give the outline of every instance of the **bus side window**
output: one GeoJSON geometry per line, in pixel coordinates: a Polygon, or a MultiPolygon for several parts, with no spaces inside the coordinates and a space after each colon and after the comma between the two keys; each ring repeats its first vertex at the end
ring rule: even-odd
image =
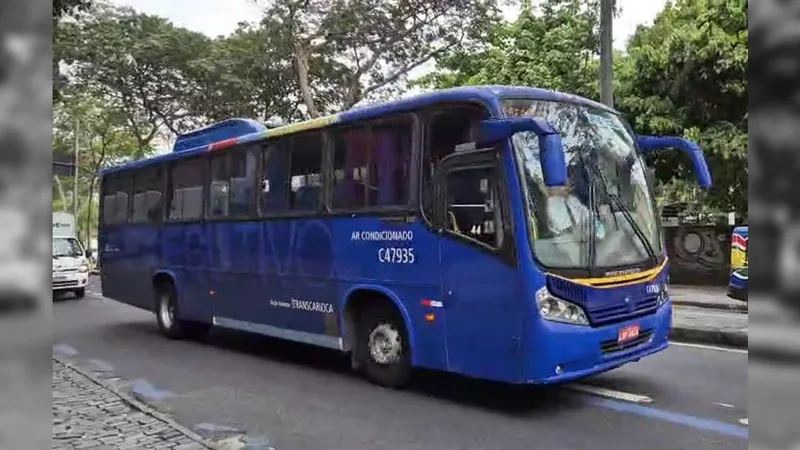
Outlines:
{"type": "Polygon", "coordinates": [[[497,180],[494,169],[490,167],[481,167],[456,170],[447,174],[447,209],[445,221],[447,229],[468,239],[478,241],[491,248],[496,249],[501,246],[502,230],[501,218],[497,193],[497,180]]]}
{"type": "Polygon", "coordinates": [[[261,174],[259,186],[259,211],[262,216],[285,212],[288,204],[289,154],[291,141],[284,139],[276,142],[269,142],[262,152],[261,174]]]}
{"type": "Polygon", "coordinates": [[[474,105],[464,105],[460,106],[449,106],[431,111],[426,115],[426,121],[425,143],[423,149],[423,164],[421,181],[422,185],[421,200],[426,217],[432,218],[434,214],[433,209],[433,174],[439,161],[455,151],[456,146],[463,143],[474,141],[477,137],[478,126],[481,120],[488,118],[488,113],[484,108],[474,105]]]}
{"type": "Polygon", "coordinates": [[[229,154],[222,154],[217,156],[212,156],[210,162],[208,209],[208,218],[219,218],[228,216],[230,186],[229,179],[229,154]]]}
{"type": "Polygon", "coordinates": [[[322,159],[324,143],[322,134],[318,132],[312,132],[293,136],[290,164],[290,208],[295,211],[317,211],[320,205],[322,189],[322,159]]]}
{"type": "Polygon", "coordinates": [[[134,187],[131,218],[131,222],[136,223],[156,223],[161,221],[162,211],[161,175],[162,171],[158,168],[148,168],[137,171],[134,175],[134,187]]]}
{"type": "Polygon", "coordinates": [[[131,189],[131,179],[130,175],[125,175],[111,174],[104,177],[102,188],[103,192],[102,219],[103,224],[118,224],[127,222],[128,218],[129,196],[131,189]]]}
{"type": "Polygon", "coordinates": [[[333,135],[333,173],[332,210],[355,211],[405,205],[408,201],[408,194],[412,141],[412,123],[409,116],[391,117],[335,131],[333,135]]]}
{"type": "Polygon", "coordinates": [[[114,217],[116,213],[116,191],[117,177],[114,175],[104,175],[102,182],[102,223],[106,225],[114,223],[114,217]]]}
{"type": "Polygon", "coordinates": [[[245,149],[238,149],[230,154],[229,213],[229,217],[247,217],[251,215],[251,210],[253,195],[253,187],[257,171],[258,158],[256,153],[256,149],[261,147],[250,147],[245,149]]]}
{"type": "Polygon", "coordinates": [[[339,130],[333,134],[333,168],[332,209],[339,210],[364,210],[368,190],[367,167],[370,142],[370,131],[368,126],[358,126],[343,130],[339,130]]]}
{"type": "Polygon", "coordinates": [[[195,158],[176,162],[170,171],[168,181],[168,193],[170,197],[168,216],[170,220],[201,220],[203,215],[203,190],[205,175],[207,167],[207,158],[195,158]]]}

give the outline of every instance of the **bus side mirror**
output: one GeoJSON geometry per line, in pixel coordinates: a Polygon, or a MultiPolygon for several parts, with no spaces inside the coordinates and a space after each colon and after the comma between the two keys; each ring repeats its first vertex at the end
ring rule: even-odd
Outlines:
{"type": "Polygon", "coordinates": [[[566,159],[563,148],[561,136],[546,120],[537,118],[508,118],[504,119],[482,120],[480,129],[481,143],[494,144],[509,138],[519,132],[532,132],[537,135],[539,146],[539,158],[543,173],[545,185],[549,187],[562,187],[567,185],[567,176],[566,159]]]}
{"type": "Polygon", "coordinates": [[[692,162],[697,179],[700,186],[706,189],[710,188],[712,184],[712,178],[706,160],[702,151],[697,144],[684,138],[667,136],[637,136],[637,142],[639,147],[642,152],[658,151],[671,148],[677,148],[686,154],[692,162]]]}

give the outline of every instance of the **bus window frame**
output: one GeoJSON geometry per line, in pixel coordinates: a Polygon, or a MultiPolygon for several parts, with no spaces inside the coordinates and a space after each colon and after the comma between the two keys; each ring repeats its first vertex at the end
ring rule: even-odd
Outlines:
{"type": "Polygon", "coordinates": [[[212,223],[223,222],[252,221],[258,219],[258,190],[261,173],[261,160],[263,148],[265,147],[265,139],[239,144],[218,152],[209,152],[204,156],[207,160],[205,170],[206,175],[205,179],[203,199],[204,205],[203,221],[212,223]],[[227,158],[229,165],[231,155],[237,152],[244,152],[246,157],[250,154],[256,159],[255,175],[251,185],[251,192],[249,200],[249,206],[247,215],[215,217],[209,215],[210,190],[211,178],[211,164],[213,159],[218,158],[227,158]]]}
{"type": "Polygon", "coordinates": [[[512,268],[518,268],[518,259],[511,207],[511,198],[508,188],[510,180],[504,166],[502,156],[504,143],[494,147],[486,147],[473,150],[452,153],[442,159],[436,168],[433,179],[434,185],[434,199],[435,231],[444,238],[450,238],[496,257],[512,268]],[[481,168],[491,168],[496,175],[496,182],[497,204],[495,209],[499,208],[499,216],[501,223],[496,232],[501,238],[499,245],[495,247],[490,246],[482,242],[451,230],[446,227],[447,201],[447,186],[448,176],[452,173],[460,171],[481,168]]]}
{"type": "Polygon", "coordinates": [[[163,165],[153,164],[155,165],[147,166],[130,171],[132,180],[131,197],[129,208],[130,209],[128,223],[130,225],[158,225],[163,223],[165,206],[164,201],[164,183],[165,177],[163,174],[165,171],[163,165]],[[145,211],[147,220],[139,221],[133,221],[133,197],[135,194],[137,175],[149,173],[157,173],[157,178],[160,185],[161,193],[161,205],[159,217],[157,221],[150,221],[147,212],[148,210],[145,211]]]}
{"type": "Polygon", "coordinates": [[[326,156],[329,143],[329,139],[327,135],[327,128],[323,127],[276,137],[259,140],[258,150],[257,175],[255,181],[255,210],[253,218],[260,221],[290,219],[316,218],[326,215],[325,195],[326,187],[326,156]],[[322,187],[317,208],[312,210],[294,210],[289,207],[288,193],[291,188],[291,161],[295,143],[294,139],[300,136],[307,135],[313,133],[320,134],[322,143],[321,152],[321,175],[322,187]],[[261,181],[265,173],[264,154],[271,146],[288,140],[288,151],[289,155],[286,162],[286,169],[287,177],[285,181],[287,190],[286,201],[286,209],[281,212],[264,212],[261,196],[261,181]]]}
{"type": "Polygon", "coordinates": [[[410,219],[416,212],[416,186],[419,176],[416,160],[421,150],[420,142],[421,124],[417,112],[401,112],[382,117],[335,126],[325,128],[327,134],[328,146],[326,151],[328,160],[325,172],[327,179],[323,177],[326,182],[325,187],[325,211],[329,217],[369,217],[404,216],[410,219]],[[334,165],[335,135],[355,129],[367,129],[371,140],[373,128],[398,122],[407,119],[411,127],[409,165],[410,176],[407,182],[406,203],[386,206],[373,206],[361,208],[333,208],[333,191],[335,187],[335,170],[334,165]]]}
{"type": "MultiPolygon", "coordinates": [[[[424,182],[423,171],[428,169],[424,167],[430,136],[428,128],[434,116],[455,109],[473,108],[482,110],[486,118],[494,117],[490,106],[479,100],[466,100],[464,101],[453,101],[434,103],[416,111],[417,118],[419,122],[420,134],[418,141],[419,147],[415,164],[416,169],[414,173],[416,177],[414,190],[416,195],[414,206],[414,213],[420,217],[422,222],[429,230],[438,232],[441,227],[437,220],[435,212],[436,207],[434,198],[434,217],[428,217],[424,208],[424,182]]],[[[437,166],[431,179],[435,186],[435,173],[439,166],[437,166]]]]}
{"type": "MultiPolygon", "coordinates": [[[[135,170],[125,170],[104,175],[102,178],[100,186],[100,195],[98,213],[98,223],[99,227],[110,227],[131,224],[132,197],[135,170]],[[105,189],[110,180],[114,184],[120,183],[120,180],[127,180],[127,188],[128,196],[126,221],[119,221],[115,220],[111,222],[104,221],[105,207],[105,189]]],[[[116,198],[115,200],[115,210],[116,208],[116,198]]]]}
{"type": "Polygon", "coordinates": [[[166,167],[164,180],[165,186],[165,200],[163,206],[163,218],[162,223],[167,224],[193,224],[202,223],[208,221],[207,214],[208,183],[210,166],[210,153],[203,153],[205,154],[196,155],[171,161],[164,165],[166,167]],[[203,189],[202,200],[203,201],[202,212],[199,218],[186,219],[182,217],[178,219],[170,219],[169,212],[172,204],[174,187],[172,183],[173,171],[178,164],[190,162],[196,160],[203,161],[202,185],[203,189]]]}

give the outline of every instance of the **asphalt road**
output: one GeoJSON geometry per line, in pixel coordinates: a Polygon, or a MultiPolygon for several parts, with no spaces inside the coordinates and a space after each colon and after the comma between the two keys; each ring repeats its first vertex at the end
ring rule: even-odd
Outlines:
{"type": "Polygon", "coordinates": [[[54,303],[54,351],[131,381],[132,390],[160,409],[169,412],[183,425],[205,434],[237,430],[282,450],[451,449],[640,450],[644,448],[671,449],[746,449],[748,444],[747,417],[748,354],[741,352],[677,345],[658,355],[574,385],[546,389],[503,386],[441,374],[421,373],[411,388],[400,392],[376,387],[349,372],[347,361],[335,353],[261,337],[216,330],[203,342],[171,341],[159,336],[152,315],[89,293],[84,300],[64,300],[54,303]]]}

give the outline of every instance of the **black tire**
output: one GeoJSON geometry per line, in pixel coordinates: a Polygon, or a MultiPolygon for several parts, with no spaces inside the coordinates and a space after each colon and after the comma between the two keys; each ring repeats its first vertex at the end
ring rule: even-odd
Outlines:
{"type": "Polygon", "coordinates": [[[160,332],[169,339],[178,340],[201,337],[210,330],[211,325],[202,323],[184,320],[180,318],[180,313],[178,307],[177,296],[174,287],[171,283],[162,283],[155,291],[156,295],[155,304],[155,313],[158,327],[160,332]]]}
{"type": "Polygon", "coordinates": [[[356,351],[356,356],[359,361],[359,365],[368,379],[375,384],[396,389],[405,386],[409,381],[411,374],[411,350],[409,344],[408,333],[402,318],[395,308],[381,306],[368,308],[361,316],[358,325],[358,333],[356,351]],[[392,356],[392,351],[387,349],[387,353],[382,353],[383,356],[388,356],[388,361],[377,361],[370,350],[371,341],[375,338],[385,338],[388,345],[399,343],[399,351],[392,356]]]}
{"type": "Polygon", "coordinates": [[[748,290],[739,288],[729,287],[728,290],[727,296],[733,299],[744,302],[748,302],[748,290]]]}
{"type": "Polygon", "coordinates": [[[74,293],[77,299],[81,299],[85,297],[85,293],[86,291],[85,286],[84,288],[80,288],[75,290],[74,293]]]}

